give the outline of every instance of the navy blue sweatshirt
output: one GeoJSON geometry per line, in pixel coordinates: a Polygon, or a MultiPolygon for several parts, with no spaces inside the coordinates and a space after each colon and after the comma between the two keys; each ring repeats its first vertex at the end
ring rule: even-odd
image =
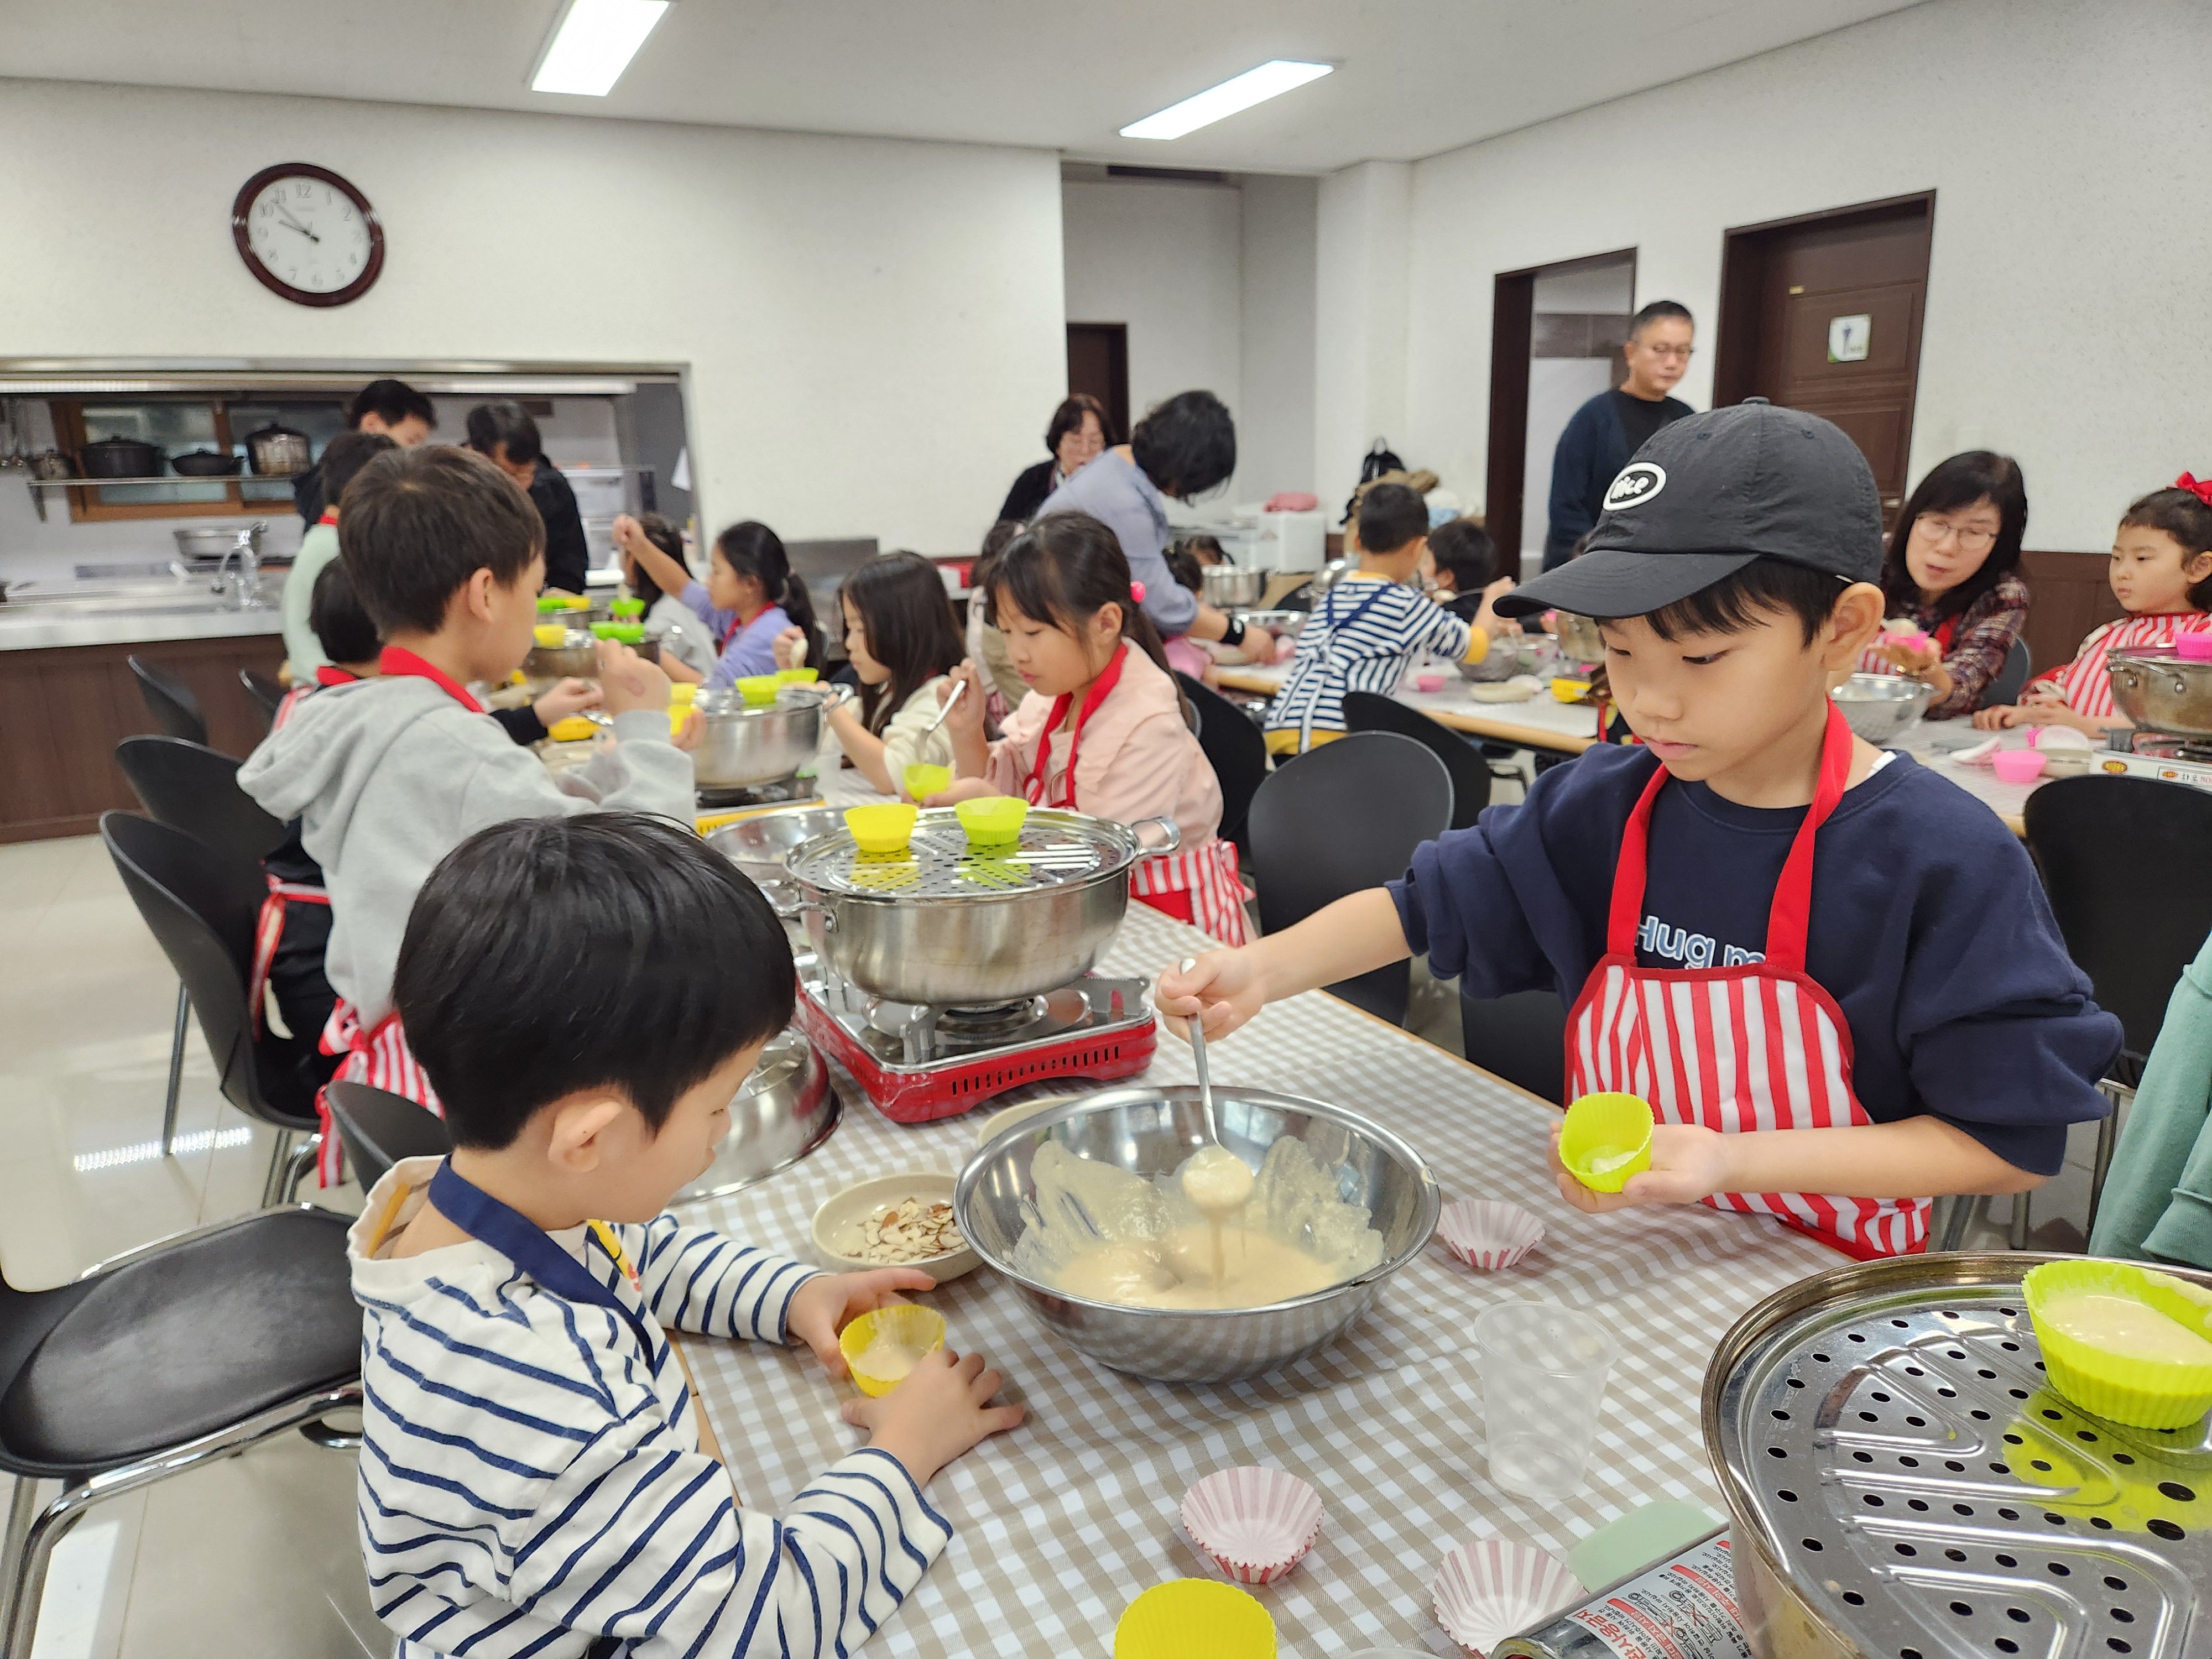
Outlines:
{"type": "MultiPolygon", "coordinates": [[[[2119,1021],[2089,1000],[2090,983],[2069,958],[2027,852],[1989,808],[1901,753],[1845,794],[1816,837],[1807,971],[1840,1006],[1853,1035],[1855,1095],[1876,1122],[1932,1115],[1954,1125],[2019,1169],[2048,1176],[2063,1164],[2068,1124],[2101,1117],[2108,1105],[2094,1087],[2121,1045],[2119,1021]]],[[[1625,823],[1658,762],[1642,747],[1600,747],[1539,775],[1525,805],[1492,806],[1474,826],[1420,846],[1407,878],[1390,886],[1409,945],[1470,995],[1486,999],[1534,988],[1555,988],[1571,1007],[1604,949],[1607,911],[1625,823]]],[[[1805,808],[1753,809],[1725,801],[1704,785],[1670,781],[1654,804],[1639,963],[1656,968],[1720,966],[1762,957],[1774,887],[1805,808]]]]}
{"type": "Polygon", "coordinates": [[[1577,410],[1563,429],[1554,452],[1543,564],[1547,571],[1567,562],[1574,544],[1595,526],[1607,486],[1654,430],[1695,412],[1683,401],[1669,396],[1654,404],[1634,398],[1616,388],[1591,398],[1577,410]],[[1634,419],[1638,431],[1631,433],[1626,420],[1634,419]]]}

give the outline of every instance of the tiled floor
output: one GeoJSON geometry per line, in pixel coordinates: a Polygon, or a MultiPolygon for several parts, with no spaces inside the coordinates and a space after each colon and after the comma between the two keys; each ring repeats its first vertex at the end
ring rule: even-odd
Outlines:
{"type": "MultiPolygon", "coordinates": [[[[18,1290],[48,1288],[133,1245],[257,1207],[272,1139],[218,1097],[210,1061],[195,1029],[188,1043],[177,1158],[161,1158],[157,1144],[177,982],[94,837],[0,848],[0,1002],[7,1039],[0,1048],[0,1273],[18,1290]]],[[[392,1644],[371,1615],[354,1531],[354,1460],[289,1436],[240,1457],[196,1471],[94,1510],[58,1550],[43,1604],[35,1659],[351,1659],[390,1654],[392,1644]]],[[[325,1200],[347,1208],[358,1196],[341,1188],[325,1200]]]]}

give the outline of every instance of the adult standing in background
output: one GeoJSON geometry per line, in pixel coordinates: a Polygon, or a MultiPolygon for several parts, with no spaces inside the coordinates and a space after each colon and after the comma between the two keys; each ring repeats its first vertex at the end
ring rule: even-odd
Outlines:
{"type": "Polygon", "coordinates": [[[1039,507],[1038,519],[1060,512],[1085,512],[1113,529],[1141,593],[1138,600],[1164,638],[1187,635],[1242,649],[1249,660],[1273,660],[1274,646],[1268,633],[1204,603],[1175,580],[1164,557],[1170,534],[1165,503],[1168,497],[1186,501],[1221,485],[1235,470],[1237,447],[1233,419],[1224,404],[1209,390],[1181,392],[1152,408],[1133,428],[1128,443],[1105,450],[1053,492],[1039,507]]]}
{"type": "Polygon", "coordinates": [[[1098,399],[1086,393],[1073,393],[1063,400],[1054,410],[1044,437],[1049,456],[1018,474],[998,514],[998,520],[1025,521],[1034,516],[1047,497],[1105,449],[1111,438],[1104,408],[1098,399]]]}
{"type": "MultiPolygon", "coordinates": [[[[400,448],[413,448],[425,442],[436,425],[435,411],[428,398],[398,379],[381,379],[370,382],[346,404],[344,413],[348,430],[386,435],[400,448]]],[[[322,462],[319,460],[295,480],[295,505],[307,526],[315,525],[337,493],[325,487],[322,462]]]]}
{"type": "Polygon", "coordinates": [[[1688,309],[1673,301],[1655,301],[1634,313],[1623,349],[1627,376],[1621,385],[1587,400],[1569,420],[1555,447],[1543,561],[1547,571],[1567,562],[1577,542],[1595,526],[1609,484],[1652,434],[1667,424],[1696,411],[1668,393],[1686,373],[1693,349],[1693,320],[1688,309]]]}
{"type": "Polygon", "coordinates": [[[466,421],[468,447],[489,459],[526,490],[538,513],[545,530],[544,591],[577,596],[585,592],[589,562],[587,545],[573,489],[557,469],[544,458],[539,433],[534,421],[514,402],[481,404],[469,410],[466,421]]]}

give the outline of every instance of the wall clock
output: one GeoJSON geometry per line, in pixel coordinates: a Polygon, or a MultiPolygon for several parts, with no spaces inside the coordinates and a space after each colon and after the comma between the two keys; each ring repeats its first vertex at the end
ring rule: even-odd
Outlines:
{"type": "Polygon", "coordinates": [[[340,306],[361,296],[377,281],[384,260],[385,240],[380,222],[365,196],[344,178],[321,167],[289,161],[266,168],[246,181],[233,204],[232,227],[237,251],[257,278],[274,293],[297,304],[319,307],[340,306]]]}

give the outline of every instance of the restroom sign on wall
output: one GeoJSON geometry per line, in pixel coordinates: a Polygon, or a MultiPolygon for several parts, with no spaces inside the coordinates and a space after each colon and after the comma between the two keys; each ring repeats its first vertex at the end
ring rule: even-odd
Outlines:
{"type": "Polygon", "coordinates": [[[1831,318],[1828,326],[1828,362],[1851,362],[1865,361],[1869,357],[1871,330],[1871,314],[1860,313],[1831,318]]]}

